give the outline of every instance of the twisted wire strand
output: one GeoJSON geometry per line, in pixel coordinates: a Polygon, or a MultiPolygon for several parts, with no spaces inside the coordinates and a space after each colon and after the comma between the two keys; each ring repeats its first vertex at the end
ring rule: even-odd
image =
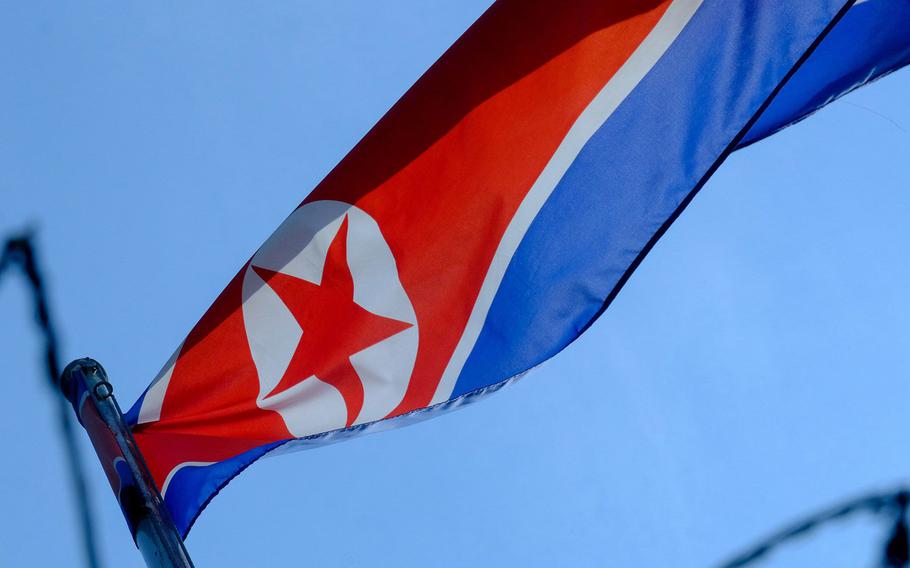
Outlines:
{"type": "Polygon", "coordinates": [[[101,564],[97,544],[94,520],[91,509],[88,488],[69,405],[60,392],[58,385],[60,374],[58,337],[50,309],[46,290],[35,252],[30,232],[10,238],[6,241],[0,261],[0,279],[6,271],[18,265],[30,288],[35,309],[35,317],[44,342],[44,352],[46,379],[53,392],[56,405],[56,419],[63,442],[71,474],[71,482],[80,524],[85,565],[89,568],[100,568],[101,564]]]}
{"type": "MultiPolygon", "coordinates": [[[[895,530],[904,522],[910,489],[902,487],[887,492],[870,494],[830,507],[785,527],[718,566],[717,568],[740,568],[757,562],[765,558],[771,552],[795,539],[803,537],[829,523],[863,512],[879,515],[892,514],[896,520],[895,530]]],[[[897,551],[897,555],[893,557],[889,552],[891,545],[905,532],[906,524],[900,534],[896,530],[888,541],[883,561],[886,568],[901,568],[908,566],[904,550],[897,551]]]]}

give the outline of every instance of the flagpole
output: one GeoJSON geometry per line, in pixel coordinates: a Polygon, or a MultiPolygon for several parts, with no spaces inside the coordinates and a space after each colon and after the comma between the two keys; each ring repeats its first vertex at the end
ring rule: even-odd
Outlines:
{"type": "Polygon", "coordinates": [[[193,564],[184,546],[183,541],[174,524],[113,394],[113,389],[104,370],[96,360],[86,358],[73,361],[66,367],[61,378],[61,388],[73,406],[81,423],[86,430],[111,484],[136,544],[149,568],[192,568],[193,564]]]}

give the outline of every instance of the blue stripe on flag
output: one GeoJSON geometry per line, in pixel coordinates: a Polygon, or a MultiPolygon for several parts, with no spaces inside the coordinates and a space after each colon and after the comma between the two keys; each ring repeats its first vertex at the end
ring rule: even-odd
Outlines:
{"type": "Polygon", "coordinates": [[[748,122],[846,3],[842,0],[811,2],[764,2],[706,0],[666,54],[584,147],[532,224],[512,260],[491,307],[484,326],[455,386],[453,397],[526,370],[550,358],[571,342],[597,317],[654,238],[659,235],[748,122]]]}
{"type": "Polygon", "coordinates": [[[740,145],[742,147],[759,140],[809,115],[841,95],[904,66],[910,64],[910,3],[906,0],[869,0],[855,5],[834,29],[800,70],[787,84],[773,103],[750,130],[740,145]]]}

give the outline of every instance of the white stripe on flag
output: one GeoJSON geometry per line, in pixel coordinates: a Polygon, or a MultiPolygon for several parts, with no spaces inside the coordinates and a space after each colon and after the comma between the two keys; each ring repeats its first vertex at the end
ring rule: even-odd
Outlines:
{"type": "Polygon", "coordinates": [[[682,31],[704,0],[675,0],[645,39],[579,116],[523,200],[507,228],[494,256],[465,329],[444,372],[431,403],[436,404],[449,399],[464,365],[482,329],[494,297],[504,276],[507,267],[531,223],[586,143],[654,66],[682,31]]]}

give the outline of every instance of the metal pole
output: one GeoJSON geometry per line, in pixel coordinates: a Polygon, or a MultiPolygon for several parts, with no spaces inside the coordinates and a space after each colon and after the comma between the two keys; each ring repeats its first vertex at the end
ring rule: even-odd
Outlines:
{"type": "Polygon", "coordinates": [[[67,366],[61,378],[61,387],[73,406],[80,421],[87,432],[106,473],[123,512],[136,544],[149,568],[192,568],[192,562],[166,508],[113,394],[113,390],[104,370],[96,360],[86,358],[74,361],[67,366]]]}

